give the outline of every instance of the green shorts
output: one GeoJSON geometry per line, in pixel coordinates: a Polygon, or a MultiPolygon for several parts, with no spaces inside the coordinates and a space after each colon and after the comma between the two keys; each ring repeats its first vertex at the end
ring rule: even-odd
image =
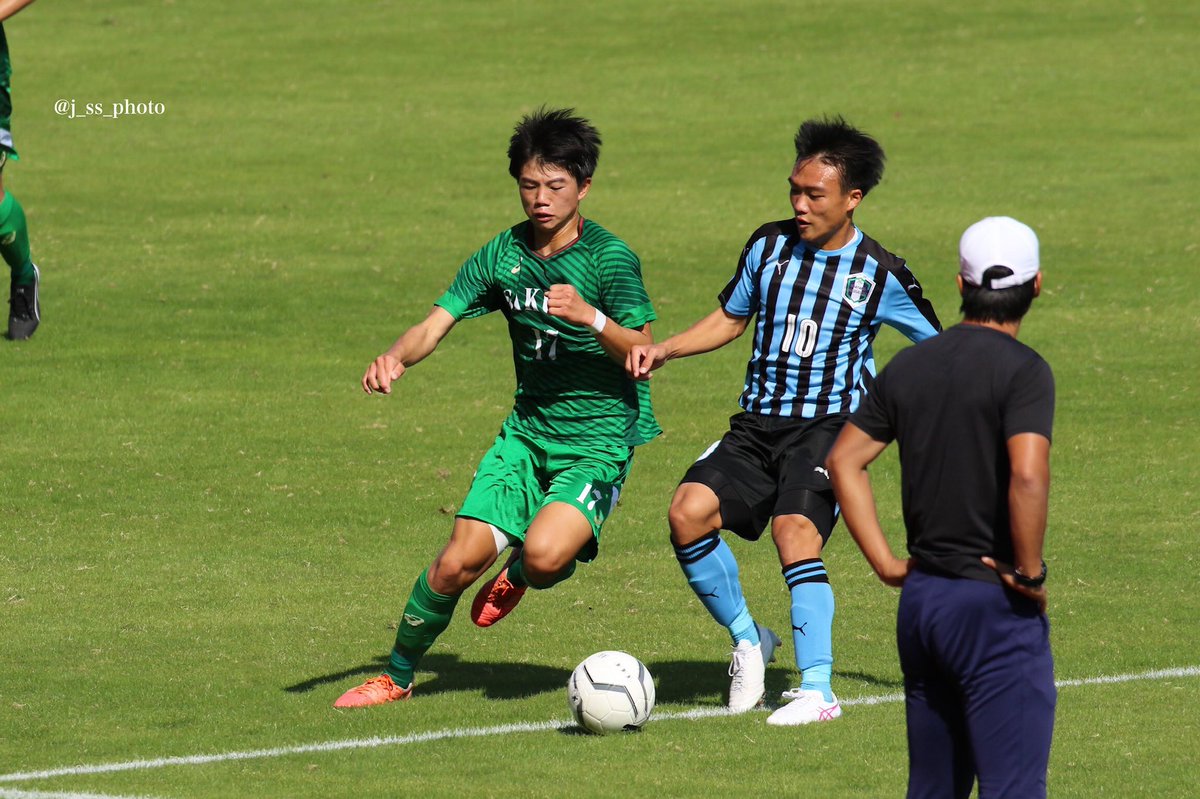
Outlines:
{"type": "Polygon", "coordinates": [[[591,523],[593,539],[576,557],[585,563],[596,558],[601,527],[615,507],[632,462],[633,450],[629,446],[583,447],[547,441],[504,425],[491,448],[482,458],[467,496],[457,515],[488,523],[514,540],[523,541],[529,525],[540,509],[553,502],[565,502],[578,508],[591,523]]]}

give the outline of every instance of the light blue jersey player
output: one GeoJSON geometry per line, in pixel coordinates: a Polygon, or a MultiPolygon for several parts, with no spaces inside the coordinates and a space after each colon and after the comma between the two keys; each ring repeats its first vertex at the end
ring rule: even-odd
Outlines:
{"type": "Polygon", "coordinates": [[[766,667],[780,641],[770,629],[754,621],[742,594],[735,557],[719,533],[723,529],[756,541],[769,523],[791,599],[790,617],[801,686],[783,693],[787,702],[768,718],[769,724],[789,726],[837,718],[842,712],[831,687],[833,595],[821,554],[838,516],[824,460],[848,415],[859,406],[875,374],[871,342],[884,323],[916,342],[940,332],[938,319],[906,263],[855,227],[852,212],[882,177],[884,153],[876,141],[839,119],[805,121],[795,139],[797,158],[789,180],[793,218],[763,225],[749,238],[733,277],[718,296],[720,307],[682,333],[657,344],[633,348],[625,365],[632,376],[645,379],[671,359],[712,351],[737,338],[754,322],[753,344],[740,403],[743,411],[730,419],[730,430],[689,468],[674,495],[669,514],[672,543],[686,578],[708,612],[730,632],[733,644],[729,710],[742,713],[763,701],[766,667]]]}
{"type": "Polygon", "coordinates": [[[743,320],[756,316],[753,346],[740,405],[749,413],[808,419],[852,412],[858,407],[875,373],[872,342],[882,323],[891,325],[915,343],[933,335],[940,329],[931,305],[922,296],[921,287],[904,262],[852,225],[850,241],[835,249],[813,249],[804,242],[794,219],[765,224],[749,238],[735,275],[718,297],[724,313],[743,320]]]}

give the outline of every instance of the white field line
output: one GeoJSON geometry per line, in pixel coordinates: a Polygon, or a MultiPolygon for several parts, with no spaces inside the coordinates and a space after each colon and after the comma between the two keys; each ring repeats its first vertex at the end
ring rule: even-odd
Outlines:
{"type": "Polygon", "coordinates": [[[150,797],[138,797],[91,793],[52,791],[30,791],[0,788],[0,799],[154,799],[150,797]]]}
{"type": "MultiPolygon", "coordinates": [[[[89,775],[187,765],[199,765],[317,753],[396,746],[438,741],[565,729],[574,725],[569,721],[545,721],[472,728],[446,729],[400,736],[388,736],[315,743],[237,752],[167,757],[120,762],[63,767],[39,771],[17,772],[0,775],[0,783],[23,782],[61,777],[89,775]]],[[[1200,676],[1200,665],[1127,674],[1057,681],[1058,688],[1200,676]]],[[[655,714],[650,721],[691,720],[729,715],[725,708],[700,708],[687,711],[655,714]]],[[[13,792],[0,788],[0,799],[49,799],[56,796],[65,799],[101,799],[100,795],[90,794],[58,793],[37,794],[13,792]]],[[[868,706],[902,701],[904,696],[901,692],[841,700],[843,706],[868,706]]],[[[133,799],[125,797],[106,797],[103,799],[133,799]]]]}

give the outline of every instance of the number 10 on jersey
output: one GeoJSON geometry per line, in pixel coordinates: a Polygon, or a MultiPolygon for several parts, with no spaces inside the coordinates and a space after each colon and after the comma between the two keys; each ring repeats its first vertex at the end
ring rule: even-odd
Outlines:
{"type": "Polygon", "coordinates": [[[800,322],[797,329],[797,314],[788,314],[786,318],[787,322],[781,349],[783,353],[792,352],[795,344],[794,353],[800,357],[810,357],[815,349],[818,337],[819,325],[813,319],[805,319],[800,322]]]}

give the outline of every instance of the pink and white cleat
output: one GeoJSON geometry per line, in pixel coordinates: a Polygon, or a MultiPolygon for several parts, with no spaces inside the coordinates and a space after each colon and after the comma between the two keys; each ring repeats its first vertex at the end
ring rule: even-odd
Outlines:
{"type": "Polygon", "coordinates": [[[796,726],[815,722],[828,721],[841,717],[842,711],[835,695],[831,701],[826,701],[821,691],[797,688],[783,692],[782,697],[793,700],[773,712],[767,719],[768,725],[781,726],[796,726]]]}

